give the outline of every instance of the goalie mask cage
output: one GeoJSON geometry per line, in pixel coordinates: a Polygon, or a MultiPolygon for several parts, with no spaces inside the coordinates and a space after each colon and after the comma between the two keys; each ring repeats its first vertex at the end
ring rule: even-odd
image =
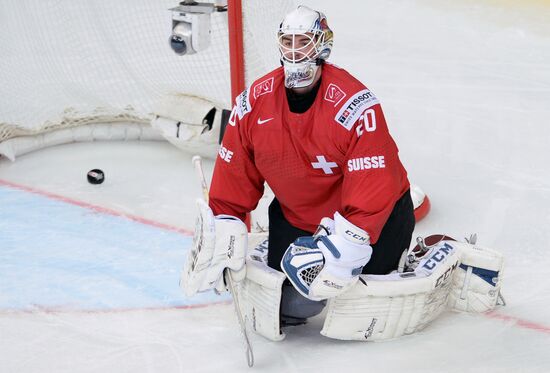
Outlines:
{"type": "Polygon", "coordinates": [[[204,98],[218,107],[231,109],[232,98],[255,79],[279,65],[276,35],[278,24],[294,4],[287,0],[268,1],[250,0],[228,1],[228,11],[211,13],[210,47],[192,55],[178,56],[171,49],[168,42],[172,25],[171,13],[168,9],[178,5],[178,1],[164,0],[70,1],[25,1],[9,0],[0,2],[3,29],[0,35],[0,82],[0,153],[13,159],[17,155],[39,148],[66,142],[103,139],[132,138],[152,139],[156,136],[148,124],[152,118],[152,108],[161,97],[168,95],[187,95],[204,98]],[[23,146],[23,150],[15,149],[21,145],[20,139],[34,138],[32,145],[23,146]],[[111,128],[108,132],[96,130],[98,124],[106,124],[111,128]],[[77,133],[76,128],[85,129],[77,133]]]}

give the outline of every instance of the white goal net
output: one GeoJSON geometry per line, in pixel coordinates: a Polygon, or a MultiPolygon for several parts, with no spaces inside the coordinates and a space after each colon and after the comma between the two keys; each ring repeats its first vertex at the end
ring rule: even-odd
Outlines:
{"type": "MultiPolygon", "coordinates": [[[[207,99],[220,107],[231,108],[227,12],[216,12],[211,15],[211,44],[207,49],[194,55],[178,56],[171,49],[168,42],[172,26],[171,13],[168,9],[179,5],[176,0],[122,0],[64,1],[60,0],[32,1],[5,0],[0,3],[0,17],[2,25],[0,36],[0,97],[0,145],[11,139],[46,133],[56,130],[98,123],[135,123],[147,126],[151,119],[152,107],[159,98],[165,95],[190,95],[207,99]]],[[[246,84],[278,65],[276,33],[279,22],[292,5],[291,1],[275,1],[243,0],[243,27],[246,84]]]]}

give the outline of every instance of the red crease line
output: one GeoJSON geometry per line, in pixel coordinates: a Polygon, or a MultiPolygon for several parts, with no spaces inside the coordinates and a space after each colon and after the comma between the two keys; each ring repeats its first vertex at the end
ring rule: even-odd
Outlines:
{"type": "Polygon", "coordinates": [[[231,300],[217,302],[186,305],[161,307],[126,308],[108,309],[75,309],[68,307],[47,307],[36,305],[30,309],[0,309],[0,315],[6,315],[11,314],[13,315],[42,313],[51,314],[60,314],[64,313],[77,314],[111,314],[146,311],[161,311],[184,310],[190,310],[204,308],[212,306],[227,305],[232,304],[231,300]]]}
{"type": "Polygon", "coordinates": [[[110,209],[85,202],[76,200],[63,196],[41,190],[31,187],[18,184],[0,179],[0,185],[28,192],[42,196],[59,201],[67,203],[98,212],[100,213],[118,217],[122,217],[132,221],[162,229],[179,233],[187,236],[191,236],[194,234],[189,230],[147,219],[137,216],[123,213],[110,209]]]}
{"type": "Polygon", "coordinates": [[[519,327],[526,329],[538,331],[543,333],[550,334],[550,327],[544,325],[529,321],[525,320],[512,316],[500,314],[494,311],[491,311],[484,314],[486,316],[490,318],[505,321],[510,322],[519,327]]]}

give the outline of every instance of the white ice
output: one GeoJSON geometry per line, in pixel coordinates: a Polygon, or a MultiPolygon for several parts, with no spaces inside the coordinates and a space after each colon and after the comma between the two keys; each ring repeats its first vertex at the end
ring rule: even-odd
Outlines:
{"type": "MultiPolygon", "coordinates": [[[[447,313],[420,333],[385,343],[342,342],[321,337],[322,318],[315,318],[310,324],[288,330],[285,341],[274,343],[252,334],[256,363],[253,370],[265,372],[382,372],[546,372],[550,371],[550,281],[547,274],[550,266],[550,157],[550,4],[543,1],[355,1],[339,2],[303,1],[325,12],[336,35],[332,61],[359,77],[380,99],[411,180],[422,187],[432,199],[432,212],[416,226],[415,236],[441,232],[460,238],[477,232],[480,244],[504,252],[506,259],[503,293],[508,303],[491,316],[447,313]]],[[[0,159],[0,372],[228,372],[248,370],[232,304],[211,294],[200,300],[187,300],[177,290],[178,272],[190,243],[194,214],[193,200],[201,194],[190,167],[190,158],[167,143],[92,143],[57,146],[23,156],[12,163],[0,159]],[[94,187],[84,180],[86,170],[101,167],[106,173],[106,183],[94,187]]],[[[206,162],[207,175],[211,174],[212,162],[206,162]]]]}

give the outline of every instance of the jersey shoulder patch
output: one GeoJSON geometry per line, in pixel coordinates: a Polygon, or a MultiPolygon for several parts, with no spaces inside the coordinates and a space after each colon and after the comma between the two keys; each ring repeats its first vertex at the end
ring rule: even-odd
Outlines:
{"type": "Polygon", "coordinates": [[[379,103],[379,101],[373,93],[368,88],[364,88],[349,97],[341,106],[334,118],[334,120],[348,130],[351,130],[354,124],[365,110],[379,103]]]}
{"type": "Polygon", "coordinates": [[[330,102],[334,107],[338,106],[347,95],[344,89],[340,88],[341,84],[340,84],[332,82],[331,81],[325,90],[324,95],[324,100],[330,102]]]}
{"type": "Polygon", "coordinates": [[[347,71],[333,64],[325,63],[323,73],[323,80],[326,76],[326,88],[324,88],[323,99],[331,104],[335,121],[349,131],[351,130],[364,111],[379,103],[373,92],[372,92],[362,83],[347,71]]]}
{"type": "Polygon", "coordinates": [[[236,113],[240,119],[250,112],[258,99],[262,96],[267,96],[273,93],[276,84],[282,73],[282,68],[278,68],[260,78],[255,81],[236,98],[236,113]]]}
{"type": "Polygon", "coordinates": [[[271,76],[259,82],[255,82],[251,89],[253,96],[254,99],[256,99],[260,96],[267,94],[273,93],[274,78],[275,77],[271,76]]]}
{"type": "Polygon", "coordinates": [[[252,106],[250,102],[250,97],[249,93],[251,89],[247,88],[236,98],[235,103],[235,110],[237,115],[240,121],[247,113],[251,112],[252,106]]]}

